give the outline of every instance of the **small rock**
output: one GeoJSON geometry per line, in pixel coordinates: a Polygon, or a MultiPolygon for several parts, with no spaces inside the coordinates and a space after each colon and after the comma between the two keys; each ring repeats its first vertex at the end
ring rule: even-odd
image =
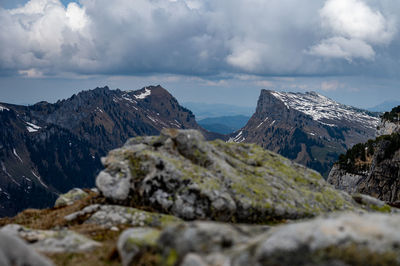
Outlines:
{"type": "Polygon", "coordinates": [[[62,207],[71,205],[75,202],[88,196],[88,193],[84,192],[83,190],[78,188],[74,188],[65,194],[60,195],[58,199],[56,201],[54,207],[62,207]]]}
{"type": "Polygon", "coordinates": [[[160,235],[160,231],[156,229],[150,228],[133,228],[124,231],[120,236],[118,240],[117,247],[122,260],[122,265],[126,266],[129,265],[133,265],[134,261],[143,249],[155,247],[157,246],[157,241],[160,235]]]}
{"type": "Polygon", "coordinates": [[[120,228],[113,226],[109,229],[112,231],[118,232],[120,230],[118,229],[120,228]]]}
{"type": "Polygon", "coordinates": [[[10,224],[2,228],[0,231],[19,237],[23,239],[32,244],[30,244],[34,249],[41,252],[60,253],[70,252],[71,253],[89,251],[100,246],[99,243],[92,240],[74,232],[69,230],[61,230],[57,231],[49,230],[37,230],[31,229],[18,225],[14,224],[10,224]]]}
{"type": "Polygon", "coordinates": [[[202,258],[201,256],[193,253],[188,253],[184,258],[180,266],[209,266],[202,258]]]}
{"type": "Polygon", "coordinates": [[[114,226],[123,225],[139,226],[160,227],[164,227],[171,224],[182,222],[179,218],[169,215],[164,215],[164,214],[148,212],[133,208],[129,207],[120,206],[114,205],[99,205],[91,205],[86,207],[82,210],[68,215],[64,218],[68,221],[72,221],[78,218],[88,216],[85,222],[86,223],[96,224],[110,228],[114,226]]]}
{"type": "Polygon", "coordinates": [[[353,199],[358,203],[373,211],[384,212],[390,213],[391,212],[397,212],[397,210],[392,208],[384,202],[376,198],[363,194],[357,193],[352,195],[353,199]]]}
{"type": "Polygon", "coordinates": [[[4,232],[0,229],[0,265],[3,266],[49,266],[53,265],[48,259],[40,255],[30,247],[23,241],[17,237],[4,232]]]}
{"type": "Polygon", "coordinates": [[[165,252],[168,253],[172,250],[178,254],[181,259],[189,253],[194,253],[204,255],[212,253],[219,253],[227,251],[236,246],[239,246],[246,243],[260,235],[268,231],[270,227],[266,226],[256,226],[236,225],[212,222],[193,222],[167,227],[162,233],[159,242],[160,247],[164,247],[165,252]]]}
{"type": "Polygon", "coordinates": [[[91,214],[95,212],[102,207],[98,204],[92,204],[94,205],[90,205],[81,210],[77,212],[72,213],[64,217],[65,220],[68,221],[72,221],[77,219],[81,217],[84,217],[91,214]]]}

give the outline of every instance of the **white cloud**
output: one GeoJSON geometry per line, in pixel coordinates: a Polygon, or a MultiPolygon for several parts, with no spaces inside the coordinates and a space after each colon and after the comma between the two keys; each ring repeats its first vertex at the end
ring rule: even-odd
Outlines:
{"type": "Polygon", "coordinates": [[[253,46],[251,45],[242,44],[238,45],[233,45],[232,53],[228,56],[227,57],[227,62],[231,65],[250,72],[258,69],[262,63],[262,59],[260,53],[262,51],[260,46],[251,47],[253,46]]]}
{"type": "Polygon", "coordinates": [[[392,40],[394,33],[394,27],[393,22],[387,19],[378,10],[373,10],[365,3],[361,0],[328,0],[320,11],[320,15],[326,27],[330,28],[334,34],[352,39],[357,39],[379,44],[383,43],[387,43],[392,40]]]}
{"type": "Polygon", "coordinates": [[[332,37],[334,38],[325,39],[320,43],[310,48],[309,53],[315,55],[326,57],[335,58],[343,58],[351,62],[353,58],[361,58],[365,59],[370,60],[374,59],[375,53],[373,49],[370,45],[363,41],[358,39],[347,39],[343,37],[332,37]]]}
{"type": "Polygon", "coordinates": [[[343,88],[344,86],[344,84],[340,83],[337,81],[322,81],[320,89],[323,91],[327,91],[325,92],[331,91],[335,91],[340,88],[343,88]]]}
{"type": "Polygon", "coordinates": [[[32,68],[39,73],[45,72],[49,73],[63,71],[69,68],[84,67],[89,66],[85,62],[93,49],[91,45],[90,35],[87,28],[90,20],[87,16],[84,9],[73,3],[69,4],[66,9],[58,0],[31,0],[25,6],[11,10],[0,9],[0,43],[1,47],[0,54],[0,67],[4,68],[15,69],[24,73],[30,73],[32,68]]]}
{"type": "Polygon", "coordinates": [[[36,69],[30,69],[26,70],[20,70],[19,73],[20,75],[30,78],[39,78],[43,77],[43,73],[39,71],[36,69]]]}
{"type": "Polygon", "coordinates": [[[261,81],[256,81],[255,84],[257,86],[266,88],[271,87],[275,86],[274,85],[274,83],[270,81],[264,80],[259,80],[261,81]]]}
{"type": "MultiPolygon", "coordinates": [[[[306,5],[302,1],[284,0],[137,0],[82,0],[78,3],[71,3],[66,7],[58,0],[31,0],[23,6],[9,10],[0,8],[0,73],[18,73],[29,76],[33,69],[42,76],[105,75],[144,75],[164,74],[194,76],[213,76],[213,80],[220,78],[215,75],[227,76],[240,75],[294,76],[331,74],[344,71],[343,66],[317,57],[342,58],[352,61],[357,58],[372,60],[379,56],[377,47],[384,49],[396,39],[395,23],[387,13],[391,5],[398,7],[393,0],[388,0],[384,10],[377,4],[374,9],[360,0],[309,0],[306,5]]],[[[344,61],[353,70],[353,66],[344,61]]],[[[379,0],[368,0],[375,3],[379,0]]]]}
{"type": "Polygon", "coordinates": [[[393,19],[385,18],[379,10],[374,10],[361,0],[328,0],[320,11],[320,15],[323,27],[328,31],[331,37],[324,39],[318,44],[311,47],[308,52],[311,54],[331,58],[343,58],[351,62],[355,58],[360,58],[370,60],[374,59],[375,53],[373,46],[380,45],[389,44],[393,39],[396,31],[395,24],[393,19]]]}

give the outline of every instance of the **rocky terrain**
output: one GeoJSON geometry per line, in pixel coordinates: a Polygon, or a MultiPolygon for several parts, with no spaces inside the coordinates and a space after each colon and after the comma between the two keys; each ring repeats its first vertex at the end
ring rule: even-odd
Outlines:
{"type": "Polygon", "coordinates": [[[390,206],[379,200],[363,194],[350,194],[333,188],[316,172],[253,144],[225,143],[219,140],[207,142],[199,131],[168,129],[156,137],[139,137],[128,140],[123,147],[112,151],[102,160],[105,168],[96,178],[97,189],[87,190],[75,189],[59,197],[54,208],[42,210],[26,210],[14,217],[0,219],[0,265],[71,265],[235,265],[400,265],[400,216],[396,208],[390,206]]]}
{"type": "Polygon", "coordinates": [[[400,123],[399,119],[400,111],[400,106],[384,114],[378,130],[379,134],[383,134],[374,139],[364,143],[357,144],[345,154],[340,157],[338,163],[336,163],[329,175],[328,182],[334,185],[336,188],[345,190],[352,193],[359,192],[370,195],[395,205],[400,204],[400,193],[399,189],[400,171],[400,123]]]}
{"type": "Polygon", "coordinates": [[[129,137],[147,135],[158,135],[163,127],[184,129],[189,128],[200,130],[209,139],[222,138],[222,135],[211,133],[201,128],[196,122],[192,112],[179,105],[178,101],[161,86],[151,86],[135,91],[111,90],[107,87],[82,92],[69,98],[53,104],[45,102],[41,102],[31,106],[22,106],[0,103],[0,216],[13,215],[27,207],[49,207],[54,201],[59,193],[63,193],[75,187],[93,187],[96,175],[101,169],[100,157],[105,155],[109,150],[121,146],[129,137]]]}
{"type": "Polygon", "coordinates": [[[258,102],[256,111],[249,121],[246,126],[231,135],[231,141],[238,142],[256,143],[267,149],[278,153],[286,157],[322,173],[326,178],[332,166],[337,160],[339,155],[356,144],[374,137],[379,120],[373,113],[340,104],[315,92],[299,93],[290,93],[262,90],[258,102]]]}

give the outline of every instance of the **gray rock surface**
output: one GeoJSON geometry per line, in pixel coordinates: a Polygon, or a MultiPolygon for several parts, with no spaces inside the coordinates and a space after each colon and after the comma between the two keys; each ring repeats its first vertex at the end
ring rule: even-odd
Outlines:
{"type": "Polygon", "coordinates": [[[30,247],[22,240],[15,236],[9,234],[0,230],[0,265],[3,266],[49,266],[53,265],[51,261],[43,256],[38,254],[34,249],[30,247]]]}
{"type": "Polygon", "coordinates": [[[396,132],[400,132],[400,123],[396,123],[386,120],[382,120],[378,126],[377,132],[377,136],[387,135],[391,135],[391,134],[396,132]]]}
{"type": "Polygon", "coordinates": [[[133,265],[135,258],[144,250],[148,248],[153,248],[157,246],[157,241],[160,235],[160,231],[156,229],[150,228],[133,228],[124,231],[120,236],[118,240],[117,247],[122,261],[122,265],[126,266],[133,265]]]}
{"type": "Polygon", "coordinates": [[[360,182],[364,179],[366,174],[365,172],[363,176],[362,173],[358,174],[349,173],[342,169],[337,165],[334,165],[331,170],[327,179],[327,182],[331,184],[337,189],[343,190],[351,194],[356,193],[359,182],[360,182]]]}
{"type": "Polygon", "coordinates": [[[62,207],[66,206],[71,205],[75,202],[88,196],[88,193],[79,188],[74,188],[66,193],[59,196],[55,203],[54,207],[62,207]]]}
{"type": "Polygon", "coordinates": [[[1,229],[0,232],[4,232],[11,235],[17,236],[29,242],[31,247],[38,251],[42,252],[57,253],[70,253],[83,252],[91,250],[100,246],[100,244],[94,241],[72,231],[68,230],[35,230],[31,229],[15,224],[9,224],[1,229]]]}
{"type": "Polygon", "coordinates": [[[319,218],[312,220],[278,227],[272,230],[265,235],[264,239],[258,242],[253,254],[255,261],[261,264],[276,260],[281,257],[287,256],[293,263],[302,263],[305,258],[309,263],[313,261],[318,262],[319,258],[312,258],[317,253],[328,261],[341,260],[339,256],[335,258],[329,258],[330,254],[327,253],[329,248],[348,250],[355,249],[353,257],[357,251],[362,252],[366,255],[370,252],[382,256],[382,265],[384,265],[384,255],[394,255],[398,263],[400,258],[400,222],[400,215],[372,214],[357,215],[355,214],[343,214],[326,218],[319,218]]]}
{"type": "Polygon", "coordinates": [[[173,226],[163,231],[159,240],[159,245],[164,252],[164,256],[168,258],[169,252],[177,252],[177,261],[181,261],[184,266],[199,265],[305,265],[400,265],[400,215],[380,214],[365,214],[343,213],[324,217],[320,217],[305,221],[273,227],[263,232],[243,233],[238,225],[221,224],[206,222],[195,222],[173,226]]]}
{"type": "MultiPolygon", "coordinates": [[[[373,146],[373,154],[364,163],[364,169],[360,170],[355,166],[350,167],[342,166],[338,162],[332,169],[327,180],[327,181],[338,189],[342,189],[349,193],[354,193],[356,192],[369,195],[391,204],[400,205],[400,149],[398,132],[390,136],[384,136],[375,140],[373,146]]],[[[360,158],[356,158],[355,161],[360,161],[360,158]]]]}
{"type": "Polygon", "coordinates": [[[103,161],[106,169],[100,173],[96,180],[97,187],[104,196],[116,203],[130,206],[141,205],[188,220],[201,219],[209,219],[223,221],[262,223],[284,219],[295,219],[315,216],[321,213],[340,210],[357,210],[358,206],[349,195],[334,189],[317,173],[256,145],[248,144],[225,143],[221,141],[206,142],[201,134],[194,130],[180,130],[164,129],[160,137],[140,137],[129,140],[122,148],[111,151],[103,161]]]}
{"type": "Polygon", "coordinates": [[[190,253],[206,254],[209,253],[219,253],[229,250],[234,247],[249,243],[251,241],[269,230],[270,226],[245,225],[210,222],[201,222],[197,221],[195,222],[187,223],[169,227],[163,231],[158,244],[163,247],[170,247],[182,257],[190,253]]]}
{"type": "Polygon", "coordinates": [[[142,226],[159,227],[164,227],[173,223],[177,223],[182,222],[182,220],[174,216],[157,213],[148,212],[129,207],[114,205],[101,205],[95,204],[85,207],[83,210],[70,214],[64,218],[68,221],[72,221],[79,218],[86,217],[85,223],[88,223],[100,225],[110,228],[114,226],[123,225],[128,225],[136,227],[142,226]]]}

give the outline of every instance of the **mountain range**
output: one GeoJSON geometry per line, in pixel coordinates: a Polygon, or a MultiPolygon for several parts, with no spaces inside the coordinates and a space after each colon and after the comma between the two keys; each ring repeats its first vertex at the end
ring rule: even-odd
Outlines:
{"type": "Polygon", "coordinates": [[[198,129],[208,140],[219,139],[227,141],[256,143],[264,148],[277,152],[286,157],[316,170],[326,176],[339,155],[357,143],[365,141],[375,136],[376,128],[379,120],[377,114],[341,104],[314,92],[304,93],[286,93],[262,90],[258,102],[256,111],[249,120],[246,116],[214,118],[202,121],[205,127],[216,122],[226,123],[230,119],[233,127],[230,131],[243,127],[233,134],[225,135],[211,132],[203,128],[196,122],[195,115],[189,110],[181,106],[173,96],[160,86],[150,86],[134,91],[111,90],[106,87],[81,92],[69,98],[55,103],[41,102],[31,106],[25,106],[0,103],[0,216],[10,216],[28,207],[40,208],[52,205],[58,194],[63,193],[74,187],[94,187],[94,178],[101,168],[100,158],[106,155],[108,151],[124,144],[129,137],[158,135],[163,128],[198,129]]]}
{"type": "Polygon", "coordinates": [[[109,150],[123,145],[129,137],[160,134],[161,128],[198,129],[209,139],[222,138],[222,135],[206,131],[198,125],[192,112],[181,106],[175,98],[160,86],[151,86],[135,91],[111,90],[107,87],[82,92],[67,99],[54,103],[40,102],[31,106],[24,106],[0,103],[0,216],[12,215],[27,207],[45,207],[53,203],[57,195],[75,187],[93,187],[95,176],[101,168],[100,158],[106,155],[109,150]]]}

